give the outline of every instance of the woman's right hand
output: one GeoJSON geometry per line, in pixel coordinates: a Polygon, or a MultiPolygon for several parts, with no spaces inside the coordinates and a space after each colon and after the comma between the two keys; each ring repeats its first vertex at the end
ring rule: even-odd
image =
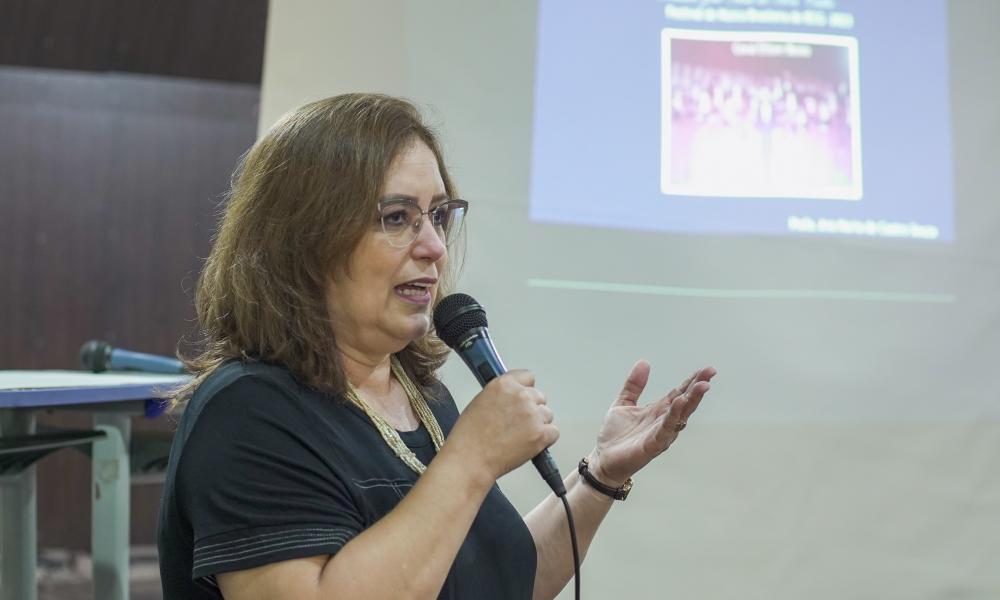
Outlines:
{"type": "Polygon", "coordinates": [[[528,370],[512,370],[488,383],[465,409],[450,433],[445,447],[451,446],[482,469],[492,482],[535,456],[558,440],[559,431],[552,423],[554,414],[548,406],[545,394],[536,388],[534,375],[528,370]]]}

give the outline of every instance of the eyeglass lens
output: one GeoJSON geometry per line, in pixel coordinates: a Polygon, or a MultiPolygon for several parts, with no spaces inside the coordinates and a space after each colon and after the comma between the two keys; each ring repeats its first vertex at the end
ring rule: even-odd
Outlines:
{"type": "MultiPolygon", "coordinates": [[[[382,207],[380,220],[384,231],[392,245],[399,247],[404,247],[410,244],[418,235],[424,215],[419,206],[411,202],[395,202],[382,207]]],[[[452,242],[461,228],[467,205],[461,201],[448,201],[428,211],[427,216],[441,240],[447,244],[452,242]]]]}

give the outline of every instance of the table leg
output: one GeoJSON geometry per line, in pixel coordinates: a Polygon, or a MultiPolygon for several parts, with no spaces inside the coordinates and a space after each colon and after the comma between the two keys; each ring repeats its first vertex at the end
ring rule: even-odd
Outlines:
{"type": "Polygon", "coordinates": [[[131,432],[130,416],[108,412],[94,414],[94,428],[106,432],[106,438],[93,443],[92,480],[93,503],[92,508],[92,546],[94,591],[95,597],[104,600],[127,600],[129,596],[129,530],[130,502],[130,464],[128,452],[131,432]]]}
{"type": "MultiPolygon", "coordinates": [[[[33,465],[20,472],[0,477],[0,600],[37,600],[36,564],[37,559],[36,514],[36,479],[35,468],[33,465]]],[[[34,414],[29,410],[6,410],[0,412],[0,436],[31,435],[35,429],[34,414]]]]}

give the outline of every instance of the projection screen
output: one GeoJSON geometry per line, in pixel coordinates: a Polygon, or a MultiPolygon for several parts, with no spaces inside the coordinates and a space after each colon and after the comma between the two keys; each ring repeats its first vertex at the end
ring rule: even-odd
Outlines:
{"type": "MultiPolygon", "coordinates": [[[[586,596],[626,593],[634,598],[908,598],[987,597],[1000,594],[997,457],[1000,453],[1000,211],[995,182],[1000,166],[999,4],[988,0],[684,0],[495,2],[460,0],[379,2],[271,2],[262,95],[261,130],[302,102],[350,91],[379,91],[409,97],[439,126],[452,176],[471,205],[461,288],[485,304],[495,341],[508,366],[533,369],[554,410],[563,436],[552,450],[565,474],[591,447],[601,418],[634,360],[646,357],[653,366],[648,399],[663,393],[695,368],[711,363],[720,370],[712,391],[676,445],[637,476],[632,498],[612,510],[583,567],[586,596]]],[[[520,510],[529,510],[545,493],[529,465],[499,482],[520,510]]],[[[441,374],[461,406],[477,393],[476,380],[453,358],[441,374]]]]}

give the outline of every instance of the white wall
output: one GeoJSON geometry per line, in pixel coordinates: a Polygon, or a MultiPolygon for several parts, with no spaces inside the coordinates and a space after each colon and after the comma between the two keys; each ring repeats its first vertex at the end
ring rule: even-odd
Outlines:
{"type": "MultiPolygon", "coordinates": [[[[996,241],[1000,216],[995,174],[1000,173],[1000,69],[1000,1],[954,0],[949,8],[957,228],[955,245],[833,240],[808,243],[785,239],[676,236],[531,224],[527,219],[536,4],[477,0],[272,0],[262,88],[261,129],[306,101],[350,91],[380,91],[411,98],[440,126],[450,170],[470,202],[469,249],[462,287],[487,306],[495,339],[509,365],[534,369],[549,397],[564,435],[553,451],[565,473],[589,450],[602,414],[634,359],[646,356],[655,366],[651,388],[664,391],[695,367],[714,363],[720,371],[716,386],[678,445],[638,476],[633,496],[610,514],[584,567],[585,596],[729,598],[975,598],[1000,596],[1000,421],[1000,245],[996,241]],[[687,297],[558,291],[528,286],[529,278],[603,279],[715,289],[816,288],[837,280],[850,289],[934,291],[954,296],[954,302],[931,304],[858,301],[687,297]]],[[[500,482],[517,506],[526,510],[544,494],[544,487],[529,466],[500,482]]],[[[453,360],[444,374],[461,405],[475,394],[475,381],[453,360]]]]}

